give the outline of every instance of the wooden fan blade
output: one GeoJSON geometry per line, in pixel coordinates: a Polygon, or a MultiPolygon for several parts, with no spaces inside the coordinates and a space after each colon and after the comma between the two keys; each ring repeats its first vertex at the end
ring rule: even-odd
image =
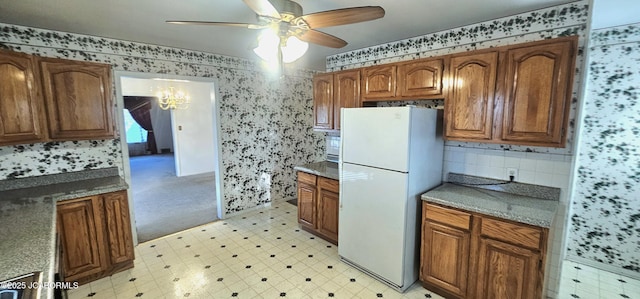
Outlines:
{"type": "Polygon", "coordinates": [[[221,22],[199,21],[186,21],[168,20],[167,23],[175,24],[192,25],[208,25],[223,26],[244,27],[242,28],[257,29],[265,27],[257,24],[243,23],[221,22]]]}
{"type": "Polygon", "coordinates": [[[300,40],[320,45],[333,48],[341,48],[347,45],[347,42],[335,36],[318,31],[314,30],[309,30],[298,37],[300,40]]]}
{"type": "Polygon", "coordinates": [[[257,15],[261,16],[265,16],[277,19],[281,18],[280,14],[272,4],[267,0],[243,0],[247,6],[249,6],[257,15]]]}
{"type": "Polygon", "coordinates": [[[368,21],[381,18],[386,14],[383,8],[379,6],[365,6],[363,7],[356,7],[341,9],[326,11],[300,16],[309,26],[311,29],[342,25],[368,21]]]}

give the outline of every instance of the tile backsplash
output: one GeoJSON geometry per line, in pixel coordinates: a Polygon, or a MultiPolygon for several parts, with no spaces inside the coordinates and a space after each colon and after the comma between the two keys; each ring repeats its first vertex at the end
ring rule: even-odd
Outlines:
{"type": "Polygon", "coordinates": [[[459,173],[503,180],[508,179],[507,168],[516,168],[518,171],[515,181],[519,182],[553,187],[562,188],[566,191],[568,185],[571,166],[572,155],[560,155],[541,153],[535,153],[508,151],[499,151],[473,148],[471,149],[446,145],[445,147],[444,158],[443,180],[446,180],[448,173],[459,173]]]}
{"type": "Polygon", "coordinates": [[[333,135],[327,134],[326,139],[326,152],[327,156],[331,155],[334,156],[338,156],[340,151],[340,136],[338,135],[333,135]]]}

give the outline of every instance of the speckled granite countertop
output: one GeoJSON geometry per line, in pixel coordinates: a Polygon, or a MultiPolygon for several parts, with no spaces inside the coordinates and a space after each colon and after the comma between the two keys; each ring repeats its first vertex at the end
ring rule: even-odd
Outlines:
{"type": "Polygon", "coordinates": [[[294,170],[301,171],[332,179],[339,180],[338,163],[327,161],[323,161],[319,162],[316,162],[308,164],[302,166],[298,166],[294,167],[294,170]]]}
{"type": "Polygon", "coordinates": [[[553,198],[559,195],[559,189],[542,186],[515,183],[500,185],[494,184],[505,181],[487,180],[482,178],[467,176],[456,178],[450,176],[448,182],[425,193],[421,196],[422,200],[460,209],[542,227],[550,228],[558,206],[558,198],[553,198]],[[522,194],[526,192],[527,187],[531,193],[540,197],[527,196],[522,194]],[[485,185],[474,185],[466,186],[461,184],[479,184],[483,181],[485,185]],[[500,188],[502,191],[493,191],[500,188]]]}
{"type": "MultiPolygon", "coordinates": [[[[55,205],[57,201],[123,190],[128,187],[123,179],[119,177],[117,167],[108,169],[92,170],[29,178],[0,181],[0,256],[0,281],[28,273],[43,271],[43,281],[53,281],[55,255],[56,213],[55,205]]],[[[48,298],[52,295],[42,291],[42,298],[48,298]]]]}

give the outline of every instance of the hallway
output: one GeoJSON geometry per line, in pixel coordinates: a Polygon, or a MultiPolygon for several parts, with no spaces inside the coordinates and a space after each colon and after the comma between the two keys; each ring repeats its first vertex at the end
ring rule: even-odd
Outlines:
{"type": "Polygon", "coordinates": [[[217,219],[216,214],[216,198],[214,173],[209,173],[180,177],[175,176],[174,154],[161,154],[130,157],[131,171],[131,190],[133,198],[137,235],[140,243],[200,225],[212,222],[217,219]]]}

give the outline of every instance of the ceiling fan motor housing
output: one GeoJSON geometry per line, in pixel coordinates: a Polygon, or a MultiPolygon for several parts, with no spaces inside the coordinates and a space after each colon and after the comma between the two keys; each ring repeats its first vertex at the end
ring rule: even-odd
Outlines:
{"type": "Polygon", "coordinates": [[[288,22],[295,18],[303,15],[303,10],[301,6],[297,3],[290,0],[269,0],[274,7],[279,12],[282,17],[282,21],[288,22]]]}

